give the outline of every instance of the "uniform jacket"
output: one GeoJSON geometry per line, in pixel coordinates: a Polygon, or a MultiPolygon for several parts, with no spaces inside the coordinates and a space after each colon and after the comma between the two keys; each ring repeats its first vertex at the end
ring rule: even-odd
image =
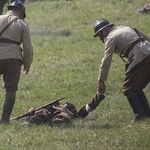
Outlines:
{"type": "MultiPolygon", "coordinates": [[[[141,37],[130,27],[128,26],[117,26],[119,27],[115,27],[111,28],[108,35],[104,41],[105,45],[104,57],[102,58],[102,62],[100,68],[99,79],[106,81],[108,76],[108,74],[110,67],[112,59],[113,53],[117,53],[124,56],[128,48],[131,44],[131,43],[141,37]]],[[[135,66],[140,62],[147,56],[150,54],[150,38],[148,37],[140,31],[138,29],[139,34],[146,40],[135,45],[133,49],[130,52],[128,56],[128,60],[130,64],[126,72],[128,72],[135,66]]]]}
{"type": "MultiPolygon", "coordinates": [[[[22,48],[21,49],[20,45],[11,43],[0,43],[0,60],[5,59],[13,58],[16,59],[20,59],[23,63],[25,68],[29,69],[33,59],[33,47],[31,41],[30,32],[28,24],[22,19],[18,19],[12,23],[4,32],[1,36],[0,38],[4,38],[12,40],[17,42],[20,44],[22,44],[22,48]]],[[[10,21],[17,17],[15,13],[11,11],[9,11],[4,15],[0,15],[0,32],[5,28],[10,21]]]]}
{"type": "Polygon", "coordinates": [[[62,123],[70,123],[72,119],[76,118],[77,116],[77,111],[75,107],[67,107],[64,105],[57,104],[59,105],[53,105],[50,107],[44,108],[37,111],[32,115],[24,119],[24,121],[28,123],[29,124],[40,124],[45,123],[49,124],[53,123],[57,124],[62,123]]]}

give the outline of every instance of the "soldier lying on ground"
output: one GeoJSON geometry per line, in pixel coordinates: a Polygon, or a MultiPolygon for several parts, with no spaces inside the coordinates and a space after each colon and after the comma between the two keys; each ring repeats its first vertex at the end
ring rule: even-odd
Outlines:
{"type": "Polygon", "coordinates": [[[150,13],[150,4],[146,4],[142,9],[137,10],[137,13],[140,14],[146,13],[150,13]]]}
{"type": "Polygon", "coordinates": [[[44,123],[42,124],[46,124],[57,123],[55,124],[62,123],[67,123],[71,122],[71,120],[77,117],[77,111],[76,107],[71,103],[67,102],[63,104],[61,104],[57,103],[50,106],[46,108],[45,108],[37,111],[36,112],[34,108],[31,108],[27,111],[32,115],[28,117],[23,121],[23,124],[36,124],[38,125],[44,123]]]}
{"type": "Polygon", "coordinates": [[[72,103],[68,102],[67,102],[63,104],[56,103],[46,108],[35,111],[35,108],[30,108],[28,111],[30,114],[31,115],[23,119],[22,125],[30,125],[34,124],[38,125],[43,124],[55,124],[66,123],[70,123],[72,119],[79,118],[85,118],[89,113],[90,112],[94,110],[104,98],[104,95],[97,93],[91,100],[90,102],[78,110],[76,108],[72,103]]]}

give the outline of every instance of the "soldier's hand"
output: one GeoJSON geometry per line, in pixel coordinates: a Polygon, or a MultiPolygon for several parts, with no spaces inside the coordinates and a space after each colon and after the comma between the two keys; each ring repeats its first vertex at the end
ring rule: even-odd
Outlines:
{"type": "Polygon", "coordinates": [[[32,115],[35,113],[35,108],[30,108],[28,111],[28,114],[29,112],[31,116],[32,115]]]}
{"type": "Polygon", "coordinates": [[[23,75],[27,75],[29,71],[29,69],[25,68],[24,69],[22,73],[23,75]]]}
{"type": "Polygon", "coordinates": [[[106,86],[104,81],[102,80],[98,80],[98,89],[99,93],[104,94],[106,91],[106,86]]]}

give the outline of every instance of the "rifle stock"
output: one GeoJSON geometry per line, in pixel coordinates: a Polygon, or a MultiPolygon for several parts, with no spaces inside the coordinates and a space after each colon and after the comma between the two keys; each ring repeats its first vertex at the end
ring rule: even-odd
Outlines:
{"type": "MultiPolygon", "coordinates": [[[[52,102],[49,103],[40,107],[36,108],[35,107],[35,112],[38,110],[42,109],[54,104],[59,102],[61,100],[65,98],[64,96],[63,98],[57,99],[52,102]]],[[[30,116],[30,112],[27,112],[27,113],[20,115],[9,119],[12,120],[17,120],[25,117],[30,116]]]]}

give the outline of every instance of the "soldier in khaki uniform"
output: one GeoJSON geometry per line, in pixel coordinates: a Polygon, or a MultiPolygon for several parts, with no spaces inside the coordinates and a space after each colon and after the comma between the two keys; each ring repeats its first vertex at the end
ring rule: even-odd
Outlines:
{"type": "Polygon", "coordinates": [[[100,39],[105,45],[104,57],[102,59],[98,81],[98,88],[99,92],[103,93],[106,91],[106,87],[105,82],[107,78],[111,63],[113,54],[116,53],[124,60],[123,57],[127,58],[129,62],[126,68],[126,77],[124,81],[123,88],[124,94],[127,98],[135,115],[135,117],[134,121],[138,121],[143,119],[144,118],[149,118],[150,116],[150,110],[148,102],[143,90],[148,84],[150,80],[150,38],[148,37],[140,31],[135,28],[128,26],[120,26],[114,27],[114,24],[110,24],[108,20],[104,19],[103,19],[95,21],[94,32],[95,32],[94,37],[99,37],[100,39]]]}
{"type": "Polygon", "coordinates": [[[20,74],[22,63],[23,65],[23,73],[24,75],[28,74],[33,58],[33,49],[31,41],[30,32],[29,27],[27,23],[24,19],[26,17],[25,8],[24,4],[21,1],[17,0],[16,1],[9,5],[8,8],[9,11],[4,15],[0,15],[0,33],[1,31],[0,38],[0,75],[3,75],[4,85],[5,90],[6,88],[6,97],[5,102],[3,108],[2,118],[1,122],[4,123],[9,123],[9,119],[15,102],[16,96],[16,92],[18,89],[18,83],[20,78],[20,74]],[[23,44],[23,50],[20,46],[20,44],[23,44]]]}

